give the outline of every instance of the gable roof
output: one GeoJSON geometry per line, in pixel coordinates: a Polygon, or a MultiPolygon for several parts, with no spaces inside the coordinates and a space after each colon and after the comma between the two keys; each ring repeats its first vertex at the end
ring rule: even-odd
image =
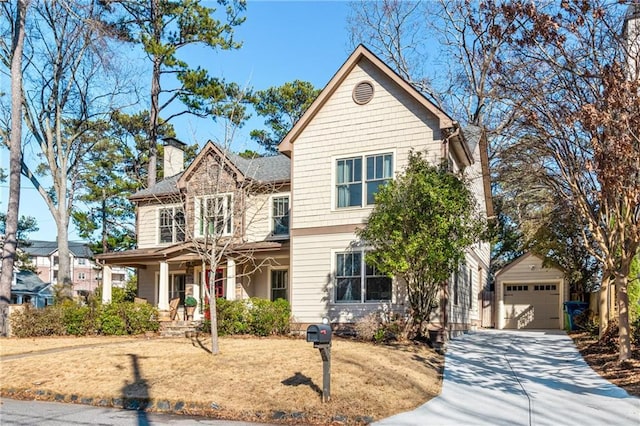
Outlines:
{"type": "Polygon", "coordinates": [[[322,108],[324,105],[359,62],[363,60],[367,60],[380,70],[384,74],[388,77],[426,109],[438,118],[440,125],[440,129],[454,128],[457,124],[455,121],[428,99],[419,91],[393,70],[362,44],[360,44],[349,57],[332,78],[312,104],[284,138],[279,145],[278,148],[281,152],[290,156],[293,149],[293,144],[299,135],[322,108]]]}
{"type": "Polygon", "coordinates": [[[236,174],[238,180],[250,179],[260,183],[280,183],[290,181],[290,159],[284,155],[280,154],[273,156],[258,157],[251,159],[246,159],[228,150],[223,149],[212,141],[208,141],[207,143],[178,180],[177,185],[181,188],[185,181],[200,165],[205,158],[211,154],[220,158],[224,157],[228,160],[225,163],[232,173],[236,174]]]}
{"type": "MultiPolygon", "coordinates": [[[[513,260],[508,264],[495,273],[496,278],[505,273],[519,264],[530,258],[536,258],[539,262],[544,263],[544,259],[542,257],[531,252],[526,252],[514,260],[513,260]]],[[[561,268],[554,266],[545,266],[542,268],[549,269],[555,269],[561,272],[563,272],[561,268]]]]}
{"type": "Polygon", "coordinates": [[[282,154],[251,159],[244,158],[230,151],[224,150],[212,141],[208,141],[185,171],[176,175],[163,179],[153,186],[136,192],[129,199],[133,201],[145,199],[161,198],[178,194],[186,179],[193,174],[208,155],[212,154],[218,157],[225,156],[228,161],[224,164],[241,179],[251,179],[261,183],[284,183],[290,181],[290,159],[282,154]]]}
{"type": "MultiPolygon", "coordinates": [[[[36,294],[41,292],[51,285],[44,282],[40,279],[38,275],[31,271],[24,271],[19,271],[15,272],[16,279],[15,284],[11,287],[12,292],[19,292],[32,293],[36,294]]],[[[51,293],[50,288],[48,293],[51,293]]]]}
{"type": "MultiPolygon", "coordinates": [[[[46,257],[51,255],[58,250],[58,245],[55,241],[29,240],[26,245],[20,246],[20,249],[31,256],[46,257]]],[[[93,253],[86,243],[70,241],[68,243],[70,253],[79,258],[93,258],[93,253]]]]}

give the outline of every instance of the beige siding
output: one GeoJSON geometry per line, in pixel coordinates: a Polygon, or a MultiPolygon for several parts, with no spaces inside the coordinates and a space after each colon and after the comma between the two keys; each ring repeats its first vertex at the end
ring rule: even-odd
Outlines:
{"type": "Polygon", "coordinates": [[[157,204],[140,204],[137,213],[138,217],[137,238],[138,248],[149,248],[158,246],[158,217],[159,219],[158,210],[161,205],[157,204]]]}
{"type": "Polygon", "coordinates": [[[255,194],[248,197],[247,202],[248,206],[245,215],[246,237],[248,241],[263,241],[272,236],[272,225],[273,197],[290,197],[290,192],[286,192],[278,192],[263,194],[255,194]]]}
{"type": "Polygon", "coordinates": [[[348,251],[357,240],[353,234],[326,234],[314,236],[295,237],[292,243],[292,254],[291,277],[293,277],[291,299],[295,321],[304,323],[319,322],[326,316],[333,322],[354,322],[357,318],[372,312],[391,310],[404,313],[404,288],[394,283],[392,303],[334,303],[333,288],[333,280],[335,268],[334,261],[337,252],[348,251]]]}
{"type": "Polygon", "coordinates": [[[410,147],[429,150],[428,158],[436,160],[441,156],[440,132],[437,120],[367,62],[363,61],[349,75],[295,142],[293,161],[293,189],[294,211],[292,229],[300,228],[362,223],[370,212],[371,208],[335,209],[335,159],[370,153],[394,152],[394,172],[401,170],[406,162],[410,147]],[[371,81],[375,88],[375,94],[372,101],[364,105],[357,105],[352,98],[353,86],[363,80],[371,81]]]}
{"type": "Polygon", "coordinates": [[[138,297],[146,299],[150,303],[157,306],[158,300],[157,301],[156,286],[157,278],[159,271],[159,266],[149,267],[142,269],[138,269],[138,297]]]}

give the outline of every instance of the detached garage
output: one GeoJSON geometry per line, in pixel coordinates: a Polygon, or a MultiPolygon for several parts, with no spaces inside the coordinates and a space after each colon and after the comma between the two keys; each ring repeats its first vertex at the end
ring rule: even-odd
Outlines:
{"type": "Polygon", "coordinates": [[[542,266],[543,260],[535,255],[528,253],[515,260],[496,274],[496,328],[501,329],[562,329],[564,325],[563,304],[568,298],[569,289],[565,287],[563,271],[557,268],[547,268],[542,266]]]}

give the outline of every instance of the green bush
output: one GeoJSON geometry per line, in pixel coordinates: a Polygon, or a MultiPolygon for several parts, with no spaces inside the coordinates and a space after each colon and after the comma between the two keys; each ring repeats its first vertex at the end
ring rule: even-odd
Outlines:
{"type": "Polygon", "coordinates": [[[147,331],[157,332],[159,326],[157,309],[149,304],[138,304],[131,302],[112,303],[105,305],[82,305],[67,300],[62,303],[42,309],[36,309],[29,305],[25,305],[24,311],[14,312],[11,317],[12,331],[16,337],[28,337],[58,335],[84,335],[93,334],[116,335],[141,334],[147,331]]]}
{"type": "Polygon", "coordinates": [[[66,301],[59,305],[62,312],[62,320],[66,333],[72,335],[82,335],[93,334],[96,332],[95,325],[95,312],[91,307],[80,305],[71,301],[66,301]]]}
{"type": "MultiPolygon", "coordinates": [[[[282,335],[290,332],[290,304],[285,300],[279,299],[274,302],[264,299],[253,298],[245,300],[228,301],[224,299],[216,299],[216,309],[218,325],[218,335],[250,334],[259,336],[282,335]]],[[[201,328],[203,332],[208,333],[212,330],[209,319],[205,319],[201,328]]],[[[205,309],[209,309],[208,304],[205,309]]]]}
{"type": "Polygon", "coordinates": [[[125,320],[127,333],[132,335],[139,334],[149,331],[155,332],[159,330],[158,313],[156,308],[149,304],[138,304],[125,301],[124,306],[125,320]]]}
{"type": "Polygon", "coordinates": [[[34,337],[43,336],[64,335],[66,331],[64,326],[62,317],[63,313],[61,308],[57,306],[49,306],[43,309],[37,309],[29,305],[24,305],[23,310],[17,311],[11,314],[10,320],[11,322],[12,334],[17,337],[34,337]]]}
{"type": "Polygon", "coordinates": [[[112,303],[105,305],[103,305],[98,317],[98,330],[100,334],[109,335],[126,335],[127,333],[126,325],[124,317],[124,313],[122,307],[124,303],[112,303]]]}
{"type": "Polygon", "coordinates": [[[278,299],[274,302],[264,299],[252,298],[245,302],[251,313],[250,320],[251,318],[250,328],[251,334],[259,336],[278,335],[287,334],[290,330],[290,305],[285,299],[278,299]]]}
{"type": "Polygon", "coordinates": [[[249,308],[243,300],[229,301],[225,299],[216,299],[216,310],[218,325],[218,331],[219,335],[250,334],[251,332],[251,313],[249,308]]]}
{"type": "Polygon", "coordinates": [[[147,304],[138,304],[131,302],[122,302],[118,303],[112,303],[102,306],[98,320],[98,329],[101,334],[110,335],[142,334],[147,331],[157,331],[159,327],[157,309],[151,305],[147,304]]]}

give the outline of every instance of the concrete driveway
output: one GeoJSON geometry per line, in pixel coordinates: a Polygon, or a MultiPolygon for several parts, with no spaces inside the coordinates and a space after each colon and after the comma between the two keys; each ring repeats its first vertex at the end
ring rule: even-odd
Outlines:
{"type": "Polygon", "coordinates": [[[507,331],[483,330],[464,335],[451,341],[447,349],[442,394],[413,411],[399,414],[375,423],[381,425],[563,425],[571,424],[584,426],[619,425],[640,425],[640,398],[631,397],[622,389],[603,379],[586,364],[568,336],[564,332],[551,330],[537,331],[507,331]]]}

